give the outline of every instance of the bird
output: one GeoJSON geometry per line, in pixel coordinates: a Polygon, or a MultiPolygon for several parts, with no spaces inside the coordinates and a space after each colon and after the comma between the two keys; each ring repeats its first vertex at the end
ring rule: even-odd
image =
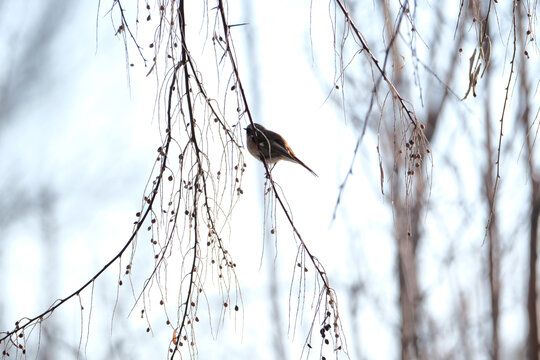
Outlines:
{"type": "Polygon", "coordinates": [[[284,138],[277,133],[267,129],[263,126],[256,123],[248,125],[245,129],[246,133],[248,151],[256,158],[263,162],[265,161],[269,164],[274,164],[281,160],[286,160],[297,163],[309,171],[315,176],[319,176],[299,159],[296,156],[284,138]]]}

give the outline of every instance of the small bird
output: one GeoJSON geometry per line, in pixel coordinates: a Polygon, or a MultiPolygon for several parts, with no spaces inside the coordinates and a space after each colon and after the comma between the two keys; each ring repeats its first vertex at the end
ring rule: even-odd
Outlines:
{"type": "Polygon", "coordinates": [[[299,164],[311,172],[315,176],[319,176],[300,160],[296,156],[283,137],[275,132],[268,130],[262,125],[254,123],[254,127],[250,124],[245,128],[247,137],[247,145],[249,153],[261,161],[265,161],[269,164],[274,164],[281,160],[287,160],[299,164]]]}

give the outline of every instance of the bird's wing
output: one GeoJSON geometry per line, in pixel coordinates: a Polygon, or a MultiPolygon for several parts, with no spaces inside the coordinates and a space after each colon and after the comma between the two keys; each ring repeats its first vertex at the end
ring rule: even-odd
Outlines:
{"type": "Polygon", "coordinates": [[[267,135],[270,140],[270,141],[274,143],[274,146],[278,146],[281,151],[284,155],[287,154],[293,159],[297,158],[296,157],[294,153],[284,138],[278,134],[272,131],[268,130],[267,131],[267,135]]]}

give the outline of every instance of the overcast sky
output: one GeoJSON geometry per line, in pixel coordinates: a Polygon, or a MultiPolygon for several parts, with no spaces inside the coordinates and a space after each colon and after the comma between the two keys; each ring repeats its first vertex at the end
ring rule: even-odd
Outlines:
{"type": "MultiPolygon", "coordinates": [[[[163,121],[155,107],[156,81],[134,52],[129,52],[131,67],[128,75],[123,39],[116,37],[105,3],[97,16],[97,5],[86,2],[69,11],[41,71],[49,75],[36,77],[35,92],[21,99],[9,122],[0,126],[0,167],[2,192],[15,213],[0,219],[0,246],[3,298],[0,303],[0,331],[9,329],[18,318],[39,314],[57,298],[65,297],[94,275],[127,241],[161,142],[159,122],[163,121]]],[[[348,171],[358,133],[343,110],[335,107],[340,93],[331,93],[335,70],[331,28],[328,5],[278,1],[256,3],[248,13],[238,1],[230,1],[229,23],[249,23],[232,29],[248,100],[256,121],[282,134],[300,159],[320,175],[318,179],[294,163],[278,163],[272,174],[283,190],[297,226],[313,253],[322,262],[338,295],[351,358],[396,359],[399,353],[399,316],[390,194],[380,194],[375,135],[365,136],[335,221],[331,220],[340,185],[348,171]],[[360,310],[353,318],[348,294],[353,285],[361,286],[360,310]],[[248,43],[247,33],[256,40],[248,43]]],[[[251,157],[246,157],[247,169],[242,185],[244,192],[231,217],[225,241],[235,261],[244,304],[237,318],[227,315],[220,326],[220,294],[209,291],[210,320],[206,305],[200,308],[201,323],[196,327],[200,359],[273,358],[272,335],[279,332],[291,357],[298,359],[312,315],[309,298],[298,333],[289,330],[289,294],[297,247],[290,228],[278,209],[278,232],[263,245],[263,166],[251,157]],[[275,328],[270,308],[269,287],[271,274],[276,273],[282,328],[275,328]]],[[[472,175],[481,160],[474,150],[483,140],[470,144],[458,136],[463,127],[456,125],[450,114],[444,126],[446,137],[433,150],[432,212],[424,218],[427,238],[419,253],[421,282],[429,292],[425,300],[431,315],[442,322],[453,313],[458,283],[466,288],[477,318],[487,315],[487,285],[482,283],[480,258],[486,253],[481,244],[486,210],[473,205],[479,198],[480,180],[472,175]],[[437,154],[455,146],[451,154],[464,157],[464,172],[458,175],[437,154]],[[458,260],[447,266],[441,266],[451,247],[458,260]]],[[[135,301],[128,285],[121,288],[111,337],[110,325],[115,302],[118,266],[113,266],[95,285],[91,322],[87,347],[88,312],[81,327],[77,298],[47,320],[56,323],[61,349],[52,353],[72,359],[83,331],[82,351],[89,359],[108,358],[115,347],[116,356],[134,358],[165,357],[172,334],[155,299],[150,304],[153,333],[146,334],[147,322],[140,318],[140,306],[129,313],[135,301]]],[[[525,333],[524,314],[520,301],[525,284],[521,276],[504,289],[501,335],[508,338],[507,347],[516,346],[525,333]]],[[[147,239],[140,236],[137,257],[140,270],[133,273],[134,293],[138,293],[153,264],[147,239]]],[[[472,98],[465,102],[454,101],[455,115],[468,117],[467,133],[474,133],[482,124],[473,116],[484,101],[472,98]]],[[[525,270],[520,263],[526,246],[508,246],[502,275],[511,278],[512,269],[525,270]]],[[[212,44],[208,40],[193,54],[201,68],[215,66],[212,44]]],[[[15,48],[33,36],[31,19],[16,25],[23,29],[16,40],[4,39],[2,49],[15,48]]],[[[524,213],[518,202],[526,197],[522,190],[509,194],[502,187],[500,198],[508,203],[508,212],[524,213]]],[[[520,169],[515,156],[504,165],[508,181],[523,189],[526,181],[511,171],[520,169]]],[[[22,11],[10,3],[5,13],[25,19],[20,13],[37,11],[31,0],[22,11]]],[[[6,67],[16,76],[21,66],[6,57],[6,67]]],[[[523,237],[513,224],[501,230],[523,237]]],[[[81,300],[89,310],[92,297],[88,291],[81,300]]],[[[369,97],[369,88],[357,95],[361,104],[369,97]]],[[[468,58],[464,56],[459,68],[466,73],[468,58]]],[[[455,24],[440,24],[445,31],[452,31],[455,24]]],[[[145,39],[147,28],[140,26],[140,37],[145,39]]],[[[484,324],[472,331],[485,332],[484,324]]],[[[365,32],[377,31],[366,25],[365,32]]],[[[360,15],[374,10],[366,8],[360,15]]]]}

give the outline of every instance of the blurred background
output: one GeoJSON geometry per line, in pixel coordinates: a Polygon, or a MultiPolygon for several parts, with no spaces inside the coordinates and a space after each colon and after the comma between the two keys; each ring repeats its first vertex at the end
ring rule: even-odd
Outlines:
{"type": "MultiPolygon", "coordinates": [[[[536,142],[540,104],[536,2],[501,3],[476,1],[399,3],[390,1],[348,2],[348,10],[374,55],[385,68],[409,108],[415,111],[429,144],[420,161],[406,144],[413,139],[409,122],[350,28],[346,27],[336,2],[243,1],[228,2],[229,24],[243,24],[231,28],[238,64],[254,120],[283,135],[301,160],[319,174],[318,179],[293,163],[279,163],[273,171],[304,240],[324,267],[337,295],[351,359],[538,359],[537,237],[540,208],[540,156],[536,142]]],[[[57,0],[0,2],[1,55],[0,84],[0,273],[0,332],[10,331],[18,319],[35,316],[82,285],[116,255],[128,239],[162,140],[163,120],[156,104],[161,84],[134,49],[127,46],[118,30],[118,12],[109,11],[113,3],[57,0]]],[[[277,209],[275,234],[269,234],[264,209],[264,167],[247,154],[242,196],[229,217],[226,244],[237,265],[236,273],[242,293],[242,315],[219,315],[220,293],[209,292],[196,332],[199,359],[293,359],[301,357],[306,332],[312,320],[310,294],[299,319],[298,332],[290,308],[296,294],[290,290],[297,251],[291,228],[277,209]]],[[[134,289],[117,286],[121,266],[113,266],[87,290],[58,309],[37,327],[27,355],[45,359],[166,358],[173,333],[159,307],[159,298],[147,299],[151,314],[143,318],[135,301],[154,264],[140,235],[138,249],[140,271],[134,271],[130,280],[134,289]]],[[[211,93],[227,75],[216,71],[219,56],[211,42],[214,3],[203,11],[191,4],[199,16],[187,19],[195,58],[211,93]]],[[[125,16],[138,26],[132,26],[146,56],[158,19],[145,21],[144,4],[125,4],[125,16]]],[[[235,99],[215,91],[219,103],[235,99]]],[[[239,126],[236,133],[244,144],[244,135],[239,126]]],[[[162,3],[148,3],[153,10],[162,3]]]]}

